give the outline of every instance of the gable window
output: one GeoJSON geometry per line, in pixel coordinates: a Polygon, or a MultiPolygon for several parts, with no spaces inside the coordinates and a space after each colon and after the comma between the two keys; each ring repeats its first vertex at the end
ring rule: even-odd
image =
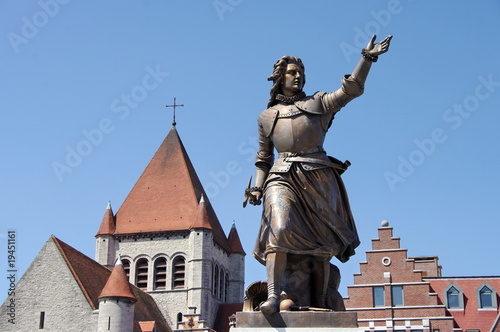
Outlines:
{"type": "Polygon", "coordinates": [[[148,277],[148,263],[147,259],[143,258],[139,260],[138,260],[136,264],[136,284],[140,289],[145,290],[147,289],[148,277]]]}
{"type": "Polygon", "coordinates": [[[463,309],[463,293],[461,289],[459,287],[452,283],[445,289],[445,293],[446,307],[449,309],[463,309]]]}
{"type": "Polygon", "coordinates": [[[185,286],[185,259],[181,256],[179,256],[174,259],[173,264],[173,288],[175,289],[184,288],[185,286]]]}
{"type": "Polygon", "coordinates": [[[376,286],[372,288],[373,292],[373,306],[376,307],[385,306],[385,301],[384,286],[376,286]]]}
{"type": "Polygon", "coordinates": [[[158,290],[165,289],[166,289],[167,265],[166,259],[162,257],[156,259],[154,265],[154,289],[158,290]]]}
{"type": "Polygon", "coordinates": [[[403,300],[403,286],[392,286],[391,288],[391,292],[392,306],[402,306],[404,305],[403,300]]]}
{"type": "Polygon", "coordinates": [[[496,292],[487,282],[484,282],[484,283],[480,285],[478,289],[476,291],[478,302],[478,307],[484,309],[497,309],[496,292]]]}

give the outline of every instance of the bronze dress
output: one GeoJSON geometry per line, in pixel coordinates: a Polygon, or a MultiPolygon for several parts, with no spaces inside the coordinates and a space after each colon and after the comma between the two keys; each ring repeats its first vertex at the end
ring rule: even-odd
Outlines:
{"type": "Polygon", "coordinates": [[[323,142],[336,112],[352,99],[362,94],[364,88],[347,76],[343,80],[343,87],[331,93],[319,92],[293,103],[280,102],[261,113],[259,117],[259,149],[256,166],[266,169],[270,168],[263,190],[263,213],[259,232],[254,251],[254,257],[264,265],[267,254],[277,252],[325,257],[327,260],[334,256],[343,262],[347,261],[359,244],[359,240],[344,185],[339,173],[343,171],[341,163],[329,157],[323,149],[323,142]],[[279,154],[274,162],[274,147],[279,154]]]}

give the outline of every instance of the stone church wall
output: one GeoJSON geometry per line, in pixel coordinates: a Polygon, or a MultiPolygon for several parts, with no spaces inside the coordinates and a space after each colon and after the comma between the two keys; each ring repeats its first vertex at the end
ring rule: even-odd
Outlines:
{"type": "Polygon", "coordinates": [[[15,326],[3,318],[7,317],[6,306],[11,297],[7,298],[1,309],[0,331],[4,332],[13,331],[37,331],[40,327],[41,312],[44,313],[43,331],[97,331],[97,315],[93,315],[93,310],[82,292],[53,240],[49,240],[38,254],[16,286],[16,291],[14,296],[16,308],[15,326]]]}

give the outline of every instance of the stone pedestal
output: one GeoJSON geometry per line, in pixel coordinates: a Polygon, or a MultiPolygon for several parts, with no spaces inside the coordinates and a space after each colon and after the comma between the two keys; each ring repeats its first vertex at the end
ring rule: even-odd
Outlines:
{"type": "Polygon", "coordinates": [[[333,332],[363,332],[364,328],[358,328],[357,321],[357,314],[353,312],[321,312],[309,311],[305,312],[287,311],[283,311],[278,313],[270,315],[265,315],[260,312],[236,312],[236,323],[234,327],[231,327],[230,332],[248,332],[252,331],[267,332],[310,332],[314,331],[333,332]]]}

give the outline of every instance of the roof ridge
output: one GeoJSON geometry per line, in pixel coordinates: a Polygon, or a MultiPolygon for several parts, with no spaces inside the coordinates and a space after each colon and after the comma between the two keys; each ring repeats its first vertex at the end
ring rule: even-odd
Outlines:
{"type": "MultiPolygon", "coordinates": [[[[68,246],[70,245],[68,245],[53,235],[51,235],[51,239],[53,240],[63,257],[66,263],[78,284],[83,293],[84,293],[85,297],[89,303],[92,307],[93,311],[98,309],[94,304],[89,293],[87,291],[79,277],[75,269],[71,263],[64,249],[62,248],[61,243],[68,246]]],[[[86,257],[84,254],[77,250],[71,247],[73,249],[78,253],[86,257]]]]}

